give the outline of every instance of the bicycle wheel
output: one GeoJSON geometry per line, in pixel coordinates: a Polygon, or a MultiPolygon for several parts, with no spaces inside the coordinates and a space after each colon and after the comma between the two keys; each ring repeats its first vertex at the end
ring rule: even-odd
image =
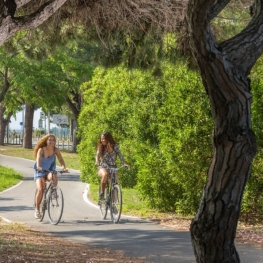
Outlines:
{"type": "MultiPolygon", "coordinates": [[[[40,213],[41,217],[37,220],[40,222],[42,221],[45,215],[45,212],[47,208],[46,202],[47,204],[45,197],[45,192],[44,192],[42,200],[40,206],[40,213]]],[[[34,198],[33,207],[35,210],[36,206],[36,197],[38,190],[36,189],[34,198]]]]}
{"type": "Polygon", "coordinates": [[[48,211],[49,219],[50,223],[55,225],[59,223],[61,219],[63,211],[64,206],[64,202],[62,190],[58,187],[52,187],[50,191],[48,202],[48,211]]]}
{"type": "MultiPolygon", "coordinates": [[[[106,219],[109,205],[108,203],[109,201],[109,193],[108,188],[106,185],[105,192],[105,197],[104,195],[105,199],[103,200],[99,200],[98,206],[99,204],[99,206],[102,219],[106,219]]],[[[99,195],[101,192],[101,186],[99,186],[99,195]]]]}
{"type": "Polygon", "coordinates": [[[120,186],[117,184],[115,185],[114,185],[111,192],[110,207],[111,219],[114,223],[118,223],[120,219],[121,215],[122,207],[122,194],[120,186]]]}

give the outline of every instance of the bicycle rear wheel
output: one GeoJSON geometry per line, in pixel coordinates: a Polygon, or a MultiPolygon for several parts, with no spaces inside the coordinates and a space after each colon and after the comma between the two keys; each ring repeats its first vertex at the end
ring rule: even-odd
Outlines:
{"type": "Polygon", "coordinates": [[[117,184],[115,185],[114,185],[111,192],[110,207],[111,219],[113,222],[114,223],[118,223],[120,219],[122,210],[122,194],[120,186],[117,184]]]}
{"type": "Polygon", "coordinates": [[[52,187],[50,191],[48,202],[48,211],[49,219],[50,223],[55,225],[59,223],[61,219],[63,212],[64,204],[64,200],[62,190],[58,187],[52,187]]]}
{"type": "MultiPolygon", "coordinates": [[[[106,187],[105,190],[105,197],[104,195],[105,199],[103,200],[99,200],[98,204],[100,209],[100,212],[102,219],[106,219],[107,215],[108,207],[109,194],[108,193],[108,187],[106,187]]],[[[101,192],[101,186],[99,186],[99,196],[101,192]]]]}
{"type": "MultiPolygon", "coordinates": [[[[43,196],[40,206],[40,212],[39,210],[41,217],[37,220],[40,222],[42,221],[45,215],[45,212],[47,208],[47,204],[45,196],[45,190],[43,196]]],[[[33,206],[33,208],[36,208],[36,196],[38,191],[36,188],[35,192],[33,206]]]]}

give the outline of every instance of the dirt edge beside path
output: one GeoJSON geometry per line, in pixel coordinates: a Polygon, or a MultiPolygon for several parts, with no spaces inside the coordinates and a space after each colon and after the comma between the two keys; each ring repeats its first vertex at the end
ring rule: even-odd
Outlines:
{"type": "MultiPolygon", "coordinates": [[[[134,258],[125,256],[123,251],[118,251],[99,248],[94,248],[84,244],[65,240],[61,238],[55,237],[50,234],[29,228],[17,223],[6,222],[0,218],[0,263],[47,263],[45,262],[60,263],[72,262],[77,263],[107,263],[111,262],[118,263],[145,263],[148,261],[144,258],[134,258]]],[[[256,227],[240,226],[237,232],[236,242],[243,244],[250,244],[250,245],[263,248],[263,227],[261,226],[256,227]]],[[[157,221],[161,224],[171,227],[176,231],[189,231],[190,220],[170,219],[151,219],[157,221]]]]}

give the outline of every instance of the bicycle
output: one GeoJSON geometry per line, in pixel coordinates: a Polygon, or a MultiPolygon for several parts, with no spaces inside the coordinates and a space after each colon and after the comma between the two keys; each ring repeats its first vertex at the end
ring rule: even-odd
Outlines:
{"type": "MultiPolygon", "coordinates": [[[[52,178],[50,182],[45,181],[45,187],[42,200],[40,206],[40,213],[41,217],[39,219],[39,223],[43,220],[45,215],[45,211],[48,210],[48,214],[50,223],[56,225],[60,222],[62,216],[64,205],[64,200],[62,191],[59,187],[54,185],[53,176],[55,174],[59,173],[61,174],[66,172],[62,171],[56,171],[42,170],[45,172],[51,172],[52,176],[52,178]]],[[[34,199],[34,203],[33,208],[37,207],[36,206],[36,195],[38,190],[36,188],[34,199]]]]}
{"type": "MultiPolygon", "coordinates": [[[[112,222],[114,223],[118,223],[120,219],[122,210],[122,192],[120,186],[117,184],[116,179],[116,174],[118,170],[124,167],[129,168],[125,165],[124,165],[117,168],[104,167],[108,169],[109,173],[105,189],[105,198],[104,200],[100,200],[98,204],[100,209],[101,217],[106,220],[108,209],[110,209],[110,213],[112,222]]],[[[99,186],[99,195],[101,192],[101,186],[99,186]]]]}

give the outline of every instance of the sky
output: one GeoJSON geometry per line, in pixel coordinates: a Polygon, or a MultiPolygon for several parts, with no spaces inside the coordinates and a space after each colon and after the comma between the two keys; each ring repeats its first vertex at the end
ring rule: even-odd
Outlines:
{"type": "MultiPolygon", "coordinates": [[[[9,125],[9,130],[21,130],[22,132],[22,127],[19,123],[23,121],[22,114],[23,116],[22,111],[16,114],[16,119],[13,117],[12,116],[10,121],[11,121],[9,125]]],[[[41,109],[37,109],[34,114],[33,127],[36,129],[38,129],[38,122],[40,118],[40,115],[41,109]]],[[[50,123],[50,128],[57,125],[51,124],[50,123]]],[[[43,125],[44,127],[44,124],[43,125]]]]}

